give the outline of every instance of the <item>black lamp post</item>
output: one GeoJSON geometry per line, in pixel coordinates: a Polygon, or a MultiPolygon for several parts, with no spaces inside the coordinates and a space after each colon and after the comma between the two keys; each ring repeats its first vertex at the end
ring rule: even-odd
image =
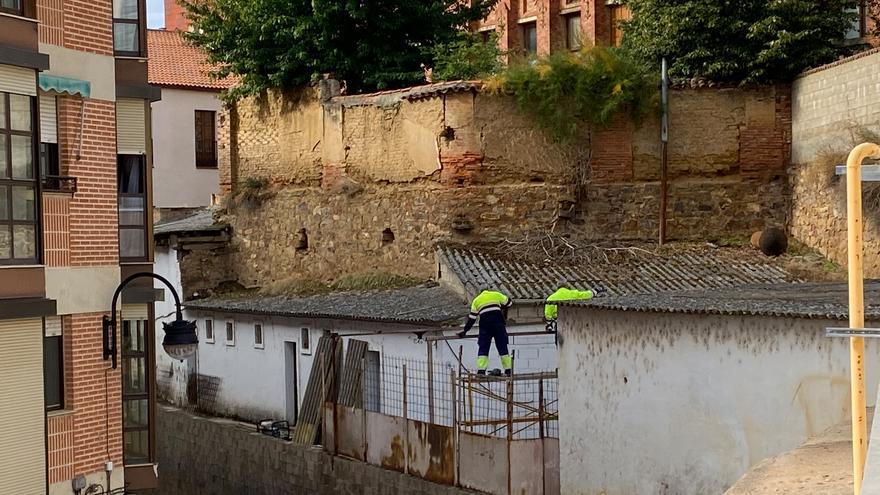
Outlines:
{"type": "Polygon", "coordinates": [[[112,299],[111,314],[109,318],[105,315],[102,322],[103,330],[103,356],[105,360],[112,359],[112,369],[117,369],[117,340],[116,336],[117,322],[117,299],[126,285],[135,279],[146,277],[156,279],[164,283],[168,288],[174,297],[176,309],[176,320],[170,323],[162,323],[165,334],[162,345],[166,352],[175,359],[183,359],[195,353],[197,349],[198,341],[195,322],[183,320],[179,296],[170,282],[162,276],[149,272],[140,272],[127,277],[117,288],[112,299]]]}

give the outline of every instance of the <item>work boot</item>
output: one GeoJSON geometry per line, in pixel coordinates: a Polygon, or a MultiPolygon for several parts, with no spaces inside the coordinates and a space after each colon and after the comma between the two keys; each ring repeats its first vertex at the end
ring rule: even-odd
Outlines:
{"type": "Polygon", "coordinates": [[[510,369],[506,369],[505,371],[504,369],[504,373],[507,377],[511,377],[512,375],[512,370],[510,369]]]}
{"type": "Polygon", "coordinates": [[[491,370],[489,373],[490,376],[501,376],[502,373],[500,369],[494,368],[496,369],[491,370]]]}
{"type": "Polygon", "coordinates": [[[481,369],[477,371],[477,375],[486,375],[486,370],[482,369],[481,369]]]}

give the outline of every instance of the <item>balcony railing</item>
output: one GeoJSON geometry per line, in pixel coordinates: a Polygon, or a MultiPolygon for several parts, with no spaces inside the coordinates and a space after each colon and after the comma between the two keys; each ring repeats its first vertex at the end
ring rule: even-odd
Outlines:
{"type": "Polygon", "coordinates": [[[60,192],[73,194],[77,192],[77,177],[68,176],[47,175],[43,177],[43,182],[42,186],[44,191],[51,192],[60,192]]]}

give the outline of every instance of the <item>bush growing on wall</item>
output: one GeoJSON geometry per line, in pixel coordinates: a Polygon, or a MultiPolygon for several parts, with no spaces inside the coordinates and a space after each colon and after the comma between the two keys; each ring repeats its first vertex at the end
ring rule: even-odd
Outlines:
{"type": "Polygon", "coordinates": [[[558,140],[566,141],[590,128],[607,126],[616,113],[626,112],[636,121],[658,108],[659,100],[658,77],[649,73],[646,68],[621,49],[593,47],[572,53],[559,53],[524,62],[514,63],[505,71],[487,82],[485,90],[500,94],[512,95],[522,111],[533,116],[539,124],[558,140]]]}
{"type": "Polygon", "coordinates": [[[670,76],[681,78],[704,77],[718,82],[763,83],[788,81],[802,70],[832,61],[843,51],[842,40],[856,18],[853,10],[858,3],[854,0],[743,0],[730,1],[709,0],[626,0],[633,18],[624,24],[624,46],[651,66],[659,66],[660,58],[666,55],[670,62],[670,76]]]}
{"type": "Polygon", "coordinates": [[[496,74],[503,69],[502,59],[503,53],[498,46],[497,34],[492,32],[486,41],[478,34],[466,32],[462,32],[453,42],[437,45],[432,52],[435,63],[433,70],[433,81],[440,81],[485,79],[496,74]]]}

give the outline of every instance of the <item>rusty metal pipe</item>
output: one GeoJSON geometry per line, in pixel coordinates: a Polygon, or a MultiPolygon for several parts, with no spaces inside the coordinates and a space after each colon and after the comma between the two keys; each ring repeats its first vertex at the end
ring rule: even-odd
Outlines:
{"type": "MultiPolygon", "coordinates": [[[[864,328],[863,239],[861,165],[864,158],[880,159],[880,146],[872,143],[864,143],[855,147],[848,156],[846,180],[847,194],[848,267],[849,311],[849,328],[864,328]]],[[[850,337],[851,404],[854,495],[860,495],[867,447],[867,417],[864,375],[864,337],[850,337]]]]}

